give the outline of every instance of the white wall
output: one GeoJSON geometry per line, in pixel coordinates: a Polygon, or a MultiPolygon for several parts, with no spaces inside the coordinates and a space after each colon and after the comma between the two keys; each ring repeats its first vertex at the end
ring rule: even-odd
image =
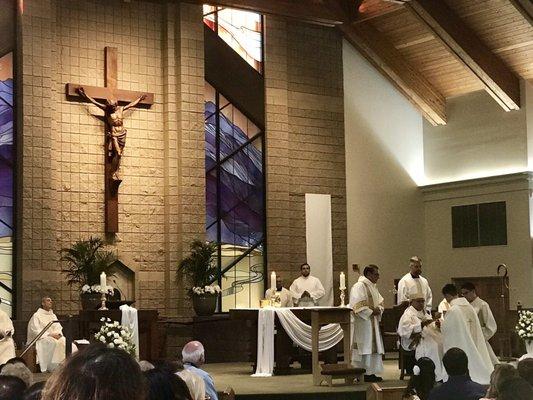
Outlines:
{"type": "MultiPolygon", "coordinates": [[[[423,224],[423,203],[417,184],[422,184],[424,174],[422,117],[403,96],[345,41],[343,47],[347,199],[348,264],[357,263],[362,267],[369,263],[376,263],[381,269],[380,289],[388,306],[392,305],[393,295],[392,290],[394,278],[399,278],[406,272],[409,257],[416,254],[424,257],[423,224]]],[[[348,274],[350,286],[354,283],[355,275],[349,267],[348,274]]]]}

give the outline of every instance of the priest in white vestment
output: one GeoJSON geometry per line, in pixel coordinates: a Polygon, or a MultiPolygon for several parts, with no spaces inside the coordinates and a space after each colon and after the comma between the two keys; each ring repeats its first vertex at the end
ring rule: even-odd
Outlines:
{"type": "Polygon", "coordinates": [[[410,305],[404,312],[399,322],[397,332],[400,337],[401,346],[406,351],[410,351],[415,350],[415,359],[426,357],[431,359],[435,366],[435,371],[436,381],[442,381],[446,376],[442,363],[443,352],[442,339],[442,335],[440,331],[440,319],[434,320],[425,312],[425,297],[423,293],[412,293],[410,296],[410,305]]]}
{"type": "Polygon", "coordinates": [[[275,305],[281,307],[293,307],[293,300],[291,292],[287,289],[283,287],[282,277],[278,275],[276,277],[276,288],[270,288],[266,291],[265,296],[266,299],[270,299],[274,300],[275,305]]]}
{"type": "Polygon", "coordinates": [[[490,344],[489,340],[493,337],[497,330],[497,324],[488,303],[477,296],[475,285],[470,282],[466,282],[461,287],[461,294],[472,306],[476,312],[481,326],[482,331],[486,341],[488,351],[493,364],[495,365],[499,363],[499,361],[490,344]]]}
{"type": "Polygon", "coordinates": [[[309,306],[318,305],[321,298],[326,294],[323,286],[319,279],[310,275],[310,268],[309,264],[305,263],[300,266],[301,276],[294,280],[289,289],[292,294],[294,305],[299,306],[309,306]]]}
{"type": "MultiPolygon", "coordinates": [[[[59,322],[51,325],[41,338],[36,343],[37,361],[39,365],[41,372],[52,372],[65,358],[66,340],[62,332],[62,327],[59,322]]],[[[28,345],[46,327],[49,322],[58,320],[52,309],[53,303],[52,299],[48,297],[43,297],[41,307],[33,315],[28,323],[27,340],[28,345]]]]}
{"type": "Polygon", "coordinates": [[[427,279],[421,276],[422,270],[422,260],[417,256],[412,256],[409,261],[410,272],[403,276],[398,283],[397,304],[399,305],[403,303],[406,305],[409,303],[409,294],[416,292],[424,294],[425,306],[428,314],[431,314],[432,306],[432,292],[427,279]]]}
{"type": "Polygon", "coordinates": [[[443,349],[444,353],[451,348],[456,347],[462,349],[466,354],[468,358],[468,368],[471,379],[479,384],[486,385],[490,384],[490,376],[494,368],[488,352],[484,336],[476,312],[466,299],[458,296],[457,288],[452,284],[448,284],[443,289],[443,293],[451,307],[446,314],[441,327],[443,338],[443,349]]]}
{"type": "Polygon", "coordinates": [[[16,356],[15,351],[15,345],[13,340],[14,328],[12,321],[9,317],[4,311],[0,310],[0,365],[5,363],[16,356]]]}
{"type": "Polygon", "coordinates": [[[353,324],[352,363],[355,367],[367,369],[364,377],[366,382],[375,382],[382,381],[382,378],[375,374],[382,374],[383,368],[383,364],[382,357],[384,353],[384,348],[379,325],[384,308],[383,303],[383,298],[378,291],[376,283],[379,278],[379,268],[375,265],[369,265],[364,269],[363,274],[350,290],[350,300],[349,304],[354,313],[353,317],[353,324]]]}

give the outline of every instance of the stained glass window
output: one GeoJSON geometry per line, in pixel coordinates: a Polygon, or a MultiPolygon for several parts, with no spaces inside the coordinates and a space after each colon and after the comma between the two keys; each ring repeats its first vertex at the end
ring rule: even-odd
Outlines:
{"type": "Polygon", "coordinates": [[[214,31],[245,60],[258,71],[262,73],[262,61],[263,57],[262,50],[262,16],[256,13],[227,8],[204,5],[204,23],[214,31]]]}

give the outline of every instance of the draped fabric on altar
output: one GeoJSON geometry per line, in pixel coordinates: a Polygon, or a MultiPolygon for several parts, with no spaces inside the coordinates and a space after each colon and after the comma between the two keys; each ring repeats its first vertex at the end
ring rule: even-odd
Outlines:
{"type": "Polygon", "coordinates": [[[132,333],[132,338],[134,345],[135,343],[135,348],[136,358],[139,359],[139,343],[138,320],[138,314],[136,309],[127,305],[123,305],[119,307],[122,313],[121,325],[131,329],[132,333]]]}
{"type": "MultiPolygon", "coordinates": [[[[274,362],[274,323],[275,315],[277,315],[283,328],[291,339],[300,347],[308,351],[312,351],[312,327],[302,321],[289,309],[280,308],[278,309],[260,309],[258,317],[258,333],[257,362],[256,373],[251,376],[260,377],[271,376],[273,372],[274,362]]],[[[343,339],[343,331],[339,324],[329,324],[321,327],[319,334],[319,351],[324,351],[330,349],[343,339]]]]}

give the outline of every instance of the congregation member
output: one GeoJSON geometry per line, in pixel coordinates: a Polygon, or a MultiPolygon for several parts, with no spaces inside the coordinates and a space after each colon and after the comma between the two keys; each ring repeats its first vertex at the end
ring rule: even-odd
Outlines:
{"type": "Polygon", "coordinates": [[[0,375],[0,400],[22,400],[24,393],[27,388],[24,382],[20,378],[13,376],[3,375],[5,376],[0,375]]]}
{"type": "Polygon", "coordinates": [[[469,359],[464,351],[459,348],[451,348],[444,354],[443,361],[444,367],[449,377],[447,381],[441,385],[434,388],[430,393],[428,400],[478,400],[484,396],[486,391],[485,387],[480,384],[473,381],[469,375],[469,359]]]}
{"type": "Polygon", "coordinates": [[[25,391],[23,396],[23,400],[41,400],[41,397],[42,391],[45,385],[46,381],[39,381],[41,382],[37,382],[32,385],[25,391]]]}
{"type": "Polygon", "coordinates": [[[490,378],[490,384],[486,396],[481,400],[495,400],[499,398],[499,393],[504,382],[508,381],[507,380],[515,378],[519,376],[516,368],[509,364],[499,364],[495,366],[490,378]]]}
{"type": "Polygon", "coordinates": [[[192,400],[205,400],[206,396],[205,387],[205,383],[201,377],[195,373],[190,371],[191,370],[183,369],[175,373],[186,383],[192,400]]]}
{"type": "MultiPolygon", "coordinates": [[[[58,322],[51,325],[40,339],[36,343],[37,362],[39,365],[41,372],[51,372],[65,359],[66,341],[63,335],[61,324],[58,322]]],[[[47,324],[58,319],[53,310],[53,300],[49,297],[43,297],[40,308],[35,312],[28,323],[27,334],[27,340],[28,344],[37,337],[42,330],[47,326],[47,324]]]]}
{"type": "Polygon", "coordinates": [[[519,376],[526,380],[529,384],[533,386],[533,358],[526,358],[518,362],[517,368],[519,376]]]}
{"type": "Polygon", "coordinates": [[[82,351],[74,353],[52,373],[48,379],[42,392],[41,400],[61,400],[65,399],[94,400],[124,399],[133,400],[147,400],[147,390],[145,378],[136,360],[124,351],[116,348],[110,348],[101,343],[95,343],[88,346],[82,351]]]}
{"type": "Polygon", "coordinates": [[[528,382],[521,378],[517,377],[508,380],[502,384],[499,393],[498,400],[533,400],[533,388],[528,382]]]}
{"type": "Polygon", "coordinates": [[[203,380],[205,384],[205,394],[212,400],[218,400],[218,398],[213,379],[210,374],[200,368],[205,362],[205,353],[204,346],[198,341],[190,341],[182,348],[182,360],[184,368],[200,376],[203,380]]]}
{"type": "Polygon", "coordinates": [[[497,324],[492,312],[488,303],[480,298],[477,294],[475,285],[470,282],[466,282],[461,287],[461,294],[473,307],[477,314],[486,343],[488,352],[492,362],[494,365],[500,363],[492,348],[489,341],[495,334],[497,330],[497,324]]]}
{"type": "Polygon", "coordinates": [[[432,306],[432,292],[427,279],[421,276],[422,270],[422,260],[417,256],[412,256],[409,261],[409,265],[410,271],[400,279],[398,283],[397,304],[407,306],[409,302],[409,293],[417,292],[424,294],[425,308],[428,314],[431,314],[432,306]]]}
{"type": "Polygon", "coordinates": [[[14,327],[12,321],[8,315],[4,311],[0,310],[0,365],[6,363],[6,361],[15,357],[15,344],[13,338],[14,331],[14,327]]]}
{"type": "Polygon", "coordinates": [[[404,393],[403,398],[405,400],[428,400],[429,394],[436,384],[435,366],[432,360],[426,357],[423,357],[418,359],[413,369],[413,374],[404,393]]]}
{"type": "Polygon", "coordinates": [[[326,294],[323,286],[319,279],[311,275],[310,274],[311,267],[306,262],[300,266],[300,274],[302,275],[294,280],[289,289],[293,297],[293,302],[295,306],[311,306],[318,305],[321,298],[326,294]]]}
{"type": "Polygon", "coordinates": [[[488,385],[490,381],[490,376],[493,370],[493,365],[488,352],[486,344],[476,312],[466,299],[458,296],[457,288],[452,284],[446,284],[442,291],[447,300],[451,306],[447,313],[441,325],[441,329],[443,337],[443,349],[445,352],[452,348],[460,348],[465,352],[468,358],[468,366],[472,380],[480,384],[488,385]]]}
{"type": "Polygon", "coordinates": [[[278,302],[280,307],[293,307],[293,301],[291,292],[283,286],[283,281],[280,275],[276,275],[276,286],[275,290],[272,288],[267,289],[265,296],[266,299],[274,299],[277,304],[278,302]]]}
{"type": "Polygon", "coordinates": [[[382,357],[384,353],[384,348],[379,325],[384,308],[383,305],[383,298],[379,292],[376,284],[379,279],[379,268],[375,265],[371,264],[364,268],[363,274],[351,288],[349,304],[354,313],[353,320],[354,343],[352,343],[352,364],[356,367],[365,369],[366,371],[364,378],[366,382],[378,382],[383,379],[375,374],[382,374],[383,368],[383,364],[382,357]]]}
{"type": "Polygon", "coordinates": [[[148,393],[147,400],[193,400],[189,391],[187,384],[177,375],[172,371],[165,368],[161,369],[156,367],[143,373],[148,383],[148,393]]]}
{"type": "Polygon", "coordinates": [[[434,372],[437,381],[443,380],[445,376],[441,361],[443,353],[442,340],[442,336],[440,330],[440,320],[433,320],[425,311],[425,297],[423,293],[413,293],[409,295],[410,299],[410,305],[404,312],[399,322],[397,332],[400,337],[401,346],[406,351],[415,351],[415,359],[417,360],[423,357],[431,359],[434,365],[434,372]]]}
{"type": "Polygon", "coordinates": [[[30,387],[33,383],[33,374],[25,364],[18,362],[13,363],[9,363],[3,366],[1,372],[0,370],[0,375],[7,376],[14,376],[19,378],[24,381],[26,387],[30,387]]]}

